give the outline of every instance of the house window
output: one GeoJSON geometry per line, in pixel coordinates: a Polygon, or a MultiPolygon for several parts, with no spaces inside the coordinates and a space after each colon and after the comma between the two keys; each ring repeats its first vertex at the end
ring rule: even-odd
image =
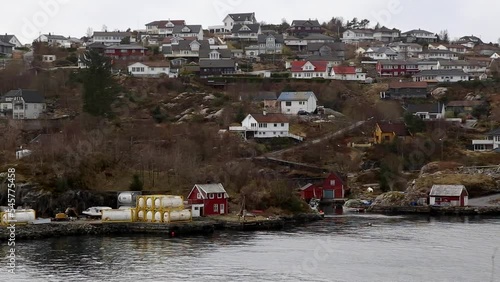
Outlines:
{"type": "Polygon", "coordinates": [[[279,125],[275,123],[274,126],[275,127],[277,127],[279,125]]]}
{"type": "Polygon", "coordinates": [[[286,106],[290,107],[291,105],[292,107],[292,102],[286,102],[286,106]]]}
{"type": "Polygon", "coordinates": [[[267,124],[265,123],[259,123],[259,128],[267,128],[267,124]]]}
{"type": "Polygon", "coordinates": [[[197,199],[202,199],[201,193],[197,192],[197,199]]]}
{"type": "Polygon", "coordinates": [[[281,123],[281,127],[284,127],[286,125],[283,123],[281,123]]]}
{"type": "Polygon", "coordinates": [[[214,194],[212,193],[210,194],[209,195],[209,199],[214,199],[214,194]]]}
{"type": "Polygon", "coordinates": [[[218,199],[222,199],[223,198],[223,194],[222,193],[218,193],[217,197],[218,199]]]}
{"type": "Polygon", "coordinates": [[[335,186],[335,180],[330,180],[330,186],[335,186]]]}
{"type": "Polygon", "coordinates": [[[214,212],[218,212],[218,204],[214,204],[213,206],[213,210],[214,212]]]}

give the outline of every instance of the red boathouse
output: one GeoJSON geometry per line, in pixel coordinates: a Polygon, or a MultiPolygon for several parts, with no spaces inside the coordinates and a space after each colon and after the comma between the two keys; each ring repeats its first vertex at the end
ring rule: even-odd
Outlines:
{"type": "Polygon", "coordinates": [[[446,206],[468,206],[468,192],[464,185],[433,185],[429,195],[429,205],[446,206]]]}
{"type": "Polygon", "coordinates": [[[192,205],[192,209],[193,217],[206,216],[217,215],[221,215],[228,214],[228,201],[229,197],[227,193],[222,184],[218,183],[219,184],[196,184],[193,188],[189,194],[187,198],[188,204],[192,205]]]}

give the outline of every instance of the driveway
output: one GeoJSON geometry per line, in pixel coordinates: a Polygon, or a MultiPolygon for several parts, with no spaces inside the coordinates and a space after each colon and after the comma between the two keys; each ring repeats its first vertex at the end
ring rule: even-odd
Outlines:
{"type": "Polygon", "coordinates": [[[493,195],[484,197],[475,198],[471,199],[470,198],[468,202],[469,206],[500,206],[500,194],[495,194],[497,195],[493,195]],[[492,203],[492,201],[495,201],[496,199],[497,203],[492,203]]]}

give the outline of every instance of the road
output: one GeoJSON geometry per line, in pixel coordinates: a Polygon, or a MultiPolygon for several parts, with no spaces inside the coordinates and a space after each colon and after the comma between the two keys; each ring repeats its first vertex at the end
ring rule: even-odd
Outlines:
{"type": "Polygon", "coordinates": [[[335,132],[333,132],[322,137],[304,142],[298,146],[296,146],[282,150],[278,151],[271,152],[263,156],[266,157],[277,157],[282,155],[285,153],[293,151],[297,149],[320,143],[324,141],[326,141],[332,138],[336,138],[341,136],[346,133],[360,127],[373,118],[363,121],[359,121],[347,127],[335,132]]]}
{"type": "Polygon", "coordinates": [[[470,198],[468,202],[469,206],[500,206],[500,194],[495,194],[497,195],[493,195],[484,197],[475,198],[471,199],[470,198]],[[496,200],[499,202],[496,204],[490,202],[495,200],[496,200]]]}

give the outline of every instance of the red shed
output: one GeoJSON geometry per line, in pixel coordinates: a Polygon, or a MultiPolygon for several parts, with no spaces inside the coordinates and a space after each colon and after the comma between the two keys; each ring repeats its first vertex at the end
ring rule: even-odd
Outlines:
{"type": "Polygon", "coordinates": [[[323,192],[322,188],[317,185],[309,183],[299,189],[301,198],[307,202],[314,198],[319,199],[323,198],[323,192]]]}
{"type": "Polygon", "coordinates": [[[464,185],[433,185],[432,189],[431,189],[429,197],[430,197],[429,202],[430,205],[447,206],[468,206],[468,193],[464,185]]]}
{"type": "Polygon", "coordinates": [[[345,187],[344,182],[341,177],[337,174],[336,173],[332,173],[324,180],[322,188],[323,190],[323,199],[343,199],[345,196],[345,191],[347,187],[345,187]]]}
{"type": "Polygon", "coordinates": [[[229,197],[222,184],[218,183],[219,184],[196,184],[191,191],[187,197],[188,203],[192,205],[193,218],[194,217],[216,215],[228,214],[228,201],[229,197]]]}

